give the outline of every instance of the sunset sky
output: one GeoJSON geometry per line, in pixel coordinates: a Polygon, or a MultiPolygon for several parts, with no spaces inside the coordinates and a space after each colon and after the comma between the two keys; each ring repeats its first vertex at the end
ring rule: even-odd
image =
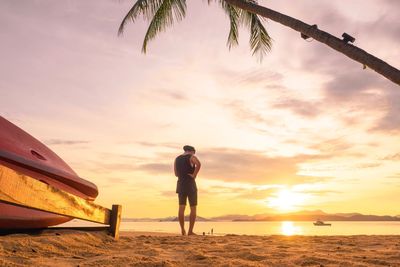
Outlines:
{"type": "MultiPolygon", "coordinates": [[[[300,38],[300,34],[269,20],[264,24],[273,39],[273,49],[260,64],[251,54],[246,30],[241,31],[239,46],[230,50],[226,46],[229,23],[225,13],[214,3],[209,6],[206,1],[188,1],[187,18],[151,42],[146,55],[141,53],[141,45],[148,23],[143,21],[128,25],[123,37],[117,37],[118,25],[134,1],[100,0],[83,1],[1,0],[0,5],[0,115],[16,124],[46,144],[65,160],[80,176],[95,183],[100,192],[97,202],[104,205],[123,204],[124,217],[155,217],[174,216],[177,210],[176,179],[173,174],[173,162],[185,144],[194,145],[203,165],[197,180],[199,191],[198,215],[207,217],[228,214],[257,214],[319,209],[329,212],[359,212],[367,214],[398,215],[400,196],[400,88],[371,70],[363,70],[362,65],[315,41],[307,42],[300,38]]],[[[312,0],[294,1],[270,0],[259,3],[299,19],[340,37],[344,31],[356,37],[355,44],[398,68],[400,60],[400,26],[398,22],[400,0],[360,0],[344,1],[312,0]]]]}

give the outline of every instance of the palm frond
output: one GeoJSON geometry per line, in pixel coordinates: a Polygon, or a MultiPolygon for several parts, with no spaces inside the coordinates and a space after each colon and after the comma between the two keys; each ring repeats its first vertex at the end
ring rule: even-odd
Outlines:
{"type": "MultiPolygon", "coordinates": [[[[214,0],[222,7],[228,16],[230,21],[230,29],[227,44],[230,50],[234,46],[238,44],[239,34],[238,27],[243,25],[249,28],[250,34],[250,40],[249,42],[251,49],[253,55],[257,55],[260,61],[262,61],[264,55],[270,51],[272,47],[272,40],[262,23],[262,22],[259,16],[231,5],[227,3],[223,0],[214,0]]],[[[256,4],[257,4],[257,1],[253,0],[242,0],[256,4]]],[[[212,0],[208,0],[208,3],[212,2],[212,0]]]]}
{"type": "Polygon", "coordinates": [[[137,0],[136,2],[129,11],[124,18],[121,23],[118,31],[118,35],[122,34],[126,25],[129,21],[134,22],[142,14],[144,19],[151,20],[152,18],[159,8],[163,1],[164,0],[137,0]]]}
{"type": "MultiPolygon", "coordinates": [[[[242,22],[245,26],[249,28],[250,34],[250,38],[249,42],[252,53],[252,55],[257,55],[260,61],[262,61],[264,55],[265,55],[271,50],[272,46],[272,38],[271,38],[263,25],[259,16],[255,14],[249,12],[245,10],[241,10],[240,17],[242,22]]],[[[250,2],[257,4],[257,2],[253,0],[246,0],[250,2]]]]}
{"type": "Polygon", "coordinates": [[[249,16],[251,16],[250,31],[250,46],[252,51],[252,55],[257,55],[260,61],[262,61],[264,55],[265,55],[271,50],[272,46],[272,39],[261,22],[259,17],[255,14],[249,13],[249,16]]]}
{"type": "Polygon", "coordinates": [[[185,16],[186,12],[186,0],[162,0],[162,2],[155,13],[150,23],[143,42],[142,51],[144,53],[146,53],[147,45],[150,40],[155,38],[158,33],[173,25],[174,21],[178,21],[182,20],[185,16]]]}
{"type": "Polygon", "coordinates": [[[239,18],[240,11],[235,7],[224,2],[223,1],[222,6],[229,17],[230,23],[230,29],[227,41],[227,45],[230,50],[233,46],[239,45],[238,44],[239,34],[239,30],[240,16],[239,18]]]}
{"type": "MultiPolygon", "coordinates": [[[[142,48],[142,52],[146,53],[149,41],[153,39],[161,32],[172,26],[174,22],[182,20],[186,14],[186,0],[136,0],[136,2],[123,19],[118,30],[118,35],[122,34],[126,25],[130,21],[135,22],[138,17],[142,15],[144,19],[149,20],[150,24],[145,35],[142,48]]],[[[239,27],[244,24],[250,31],[250,46],[253,55],[257,55],[261,62],[263,56],[271,50],[272,44],[272,40],[262,23],[261,18],[257,15],[241,9],[228,3],[224,0],[207,0],[208,4],[212,2],[217,2],[225,11],[229,18],[230,28],[227,41],[227,45],[229,49],[238,44],[239,34],[239,27]]],[[[256,4],[257,0],[242,0],[256,4]]]]}

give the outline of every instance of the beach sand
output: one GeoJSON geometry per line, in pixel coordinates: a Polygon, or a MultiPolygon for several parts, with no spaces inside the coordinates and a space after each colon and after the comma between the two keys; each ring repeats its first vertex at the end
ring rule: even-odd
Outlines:
{"type": "Polygon", "coordinates": [[[123,232],[119,241],[115,241],[104,232],[85,232],[73,230],[48,230],[35,234],[16,234],[0,236],[0,266],[139,266],[309,266],[400,266],[400,236],[253,236],[230,235],[224,236],[179,236],[171,234],[136,232],[123,232]]]}

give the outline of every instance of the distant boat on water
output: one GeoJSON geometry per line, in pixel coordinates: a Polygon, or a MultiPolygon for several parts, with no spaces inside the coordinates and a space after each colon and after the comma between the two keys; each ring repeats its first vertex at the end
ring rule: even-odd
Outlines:
{"type": "Polygon", "coordinates": [[[314,224],[314,226],[331,226],[331,224],[330,223],[326,223],[320,220],[318,220],[312,224],[314,224]]]}

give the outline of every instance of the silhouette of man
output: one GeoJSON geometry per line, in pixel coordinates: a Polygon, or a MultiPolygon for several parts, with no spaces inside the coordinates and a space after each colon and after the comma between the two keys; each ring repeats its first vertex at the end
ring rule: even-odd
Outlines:
{"type": "Polygon", "coordinates": [[[175,176],[178,177],[176,192],[178,195],[179,203],[179,207],[178,216],[182,235],[186,235],[184,224],[184,215],[186,204],[188,198],[191,211],[190,214],[190,223],[189,228],[188,235],[196,235],[193,231],[194,224],[196,219],[197,197],[197,186],[195,180],[200,169],[201,165],[200,161],[195,155],[195,148],[186,144],[183,148],[184,153],[178,156],[175,160],[174,164],[174,168],[175,176]]]}

